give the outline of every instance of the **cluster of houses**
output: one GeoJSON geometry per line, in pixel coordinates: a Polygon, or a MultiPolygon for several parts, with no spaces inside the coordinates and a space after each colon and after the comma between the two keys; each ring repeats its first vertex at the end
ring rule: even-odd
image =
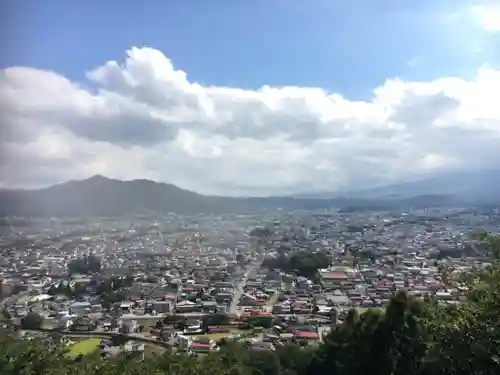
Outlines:
{"type": "MultiPolygon", "coordinates": [[[[137,223],[124,222],[69,224],[63,229],[52,224],[52,229],[29,228],[33,233],[17,233],[3,239],[4,255],[0,260],[0,290],[3,309],[15,318],[21,318],[32,312],[39,314],[51,325],[64,330],[121,332],[151,337],[194,352],[218,349],[220,338],[249,341],[255,350],[269,350],[287,341],[315,343],[321,341],[326,331],[350,309],[384,308],[395,291],[403,289],[420,298],[430,294],[443,303],[458,303],[467,291],[456,275],[473,267],[487,266],[480,244],[470,245],[464,239],[467,235],[467,213],[450,211],[444,213],[428,211],[414,213],[279,213],[216,217],[166,218],[162,225],[143,218],[137,223]],[[329,267],[318,270],[317,277],[310,279],[291,273],[258,267],[261,257],[276,257],[284,246],[290,255],[298,251],[326,253],[333,261],[329,267]],[[73,260],[91,257],[100,260],[100,271],[83,274],[68,271],[73,260]],[[171,316],[183,316],[183,327],[165,323],[157,328],[157,322],[171,316]],[[222,324],[205,324],[206,316],[228,315],[230,320],[222,324]],[[264,239],[249,235],[257,225],[268,229],[270,234],[264,239]],[[272,319],[272,325],[259,325],[267,319],[272,319]],[[108,283],[109,290],[101,291],[103,283],[108,283]]],[[[474,216],[474,225],[486,228],[493,215],[474,216]]]]}

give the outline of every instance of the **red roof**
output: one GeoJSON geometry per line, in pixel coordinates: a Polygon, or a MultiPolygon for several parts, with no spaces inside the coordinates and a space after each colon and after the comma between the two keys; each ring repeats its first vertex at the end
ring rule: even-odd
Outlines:
{"type": "Polygon", "coordinates": [[[317,332],[305,331],[295,331],[294,334],[294,336],[298,338],[311,339],[317,339],[318,337],[318,336],[317,332]]]}
{"type": "Polygon", "coordinates": [[[268,312],[264,311],[255,311],[255,310],[250,312],[250,316],[271,316],[272,314],[268,312]]]}

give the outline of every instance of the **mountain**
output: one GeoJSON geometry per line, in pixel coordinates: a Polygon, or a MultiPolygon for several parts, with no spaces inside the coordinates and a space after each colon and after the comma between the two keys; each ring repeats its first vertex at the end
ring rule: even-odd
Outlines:
{"type": "Polygon", "coordinates": [[[406,199],[418,196],[446,196],[460,201],[475,202],[500,202],[500,169],[482,169],[480,170],[460,170],[448,171],[439,175],[419,180],[396,184],[367,189],[346,191],[338,193],[319,193],[300,196],[303,198],[331,198],[339,195],[347,198],[370,199],[406,199]]]}
{"type": "Polygon", "coordinates": [[[285,208],[290,209],[319,209],[331,207],[341,208],[345,210],[367,210],[434,206],[439,205],[452,205],[456,203],[456,198],[448,194],[422,194],[394,196],[393,191],[410,192],[419,190],[412,185],[369,191],[344,197],[323,199],[317,198],[279,197],[255,198],[235,198],[208,196],[185,190],[173,185],[146,180],[121,181],[100,176],[95,176],[88,179],[79,181],[71,181],[38,190],[0,190],[0,216],[40,217],[61,216],[123,216],[129,214],[156,212],[184,214],[238,212],[247,212],[252,210],[285,208]],[[385,194],[385,198],[379,198],[385,194]]]}
{"type": "Polygon", "coordinates": [[[217,207],[224,207],[234,202],[229,198],[215,198],[203,196],[193,192],[185,190],[170,184],[159,183],[148,180],[123,181],[111,179],[101,176],[95,176],[88,179],[79,181],[71,181],[38,190],[8,190],[0,191],[0,215],[7,216],[114,216],[150,211],[174,212],[187,214],[210,211],[216,211],[217,207]]]}

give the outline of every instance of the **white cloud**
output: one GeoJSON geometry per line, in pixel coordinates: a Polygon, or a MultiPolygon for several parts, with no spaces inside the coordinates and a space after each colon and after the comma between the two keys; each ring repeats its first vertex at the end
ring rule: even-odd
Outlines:
{"type": "Polygon", "coordinates": [[[495,6],[491,5],[490,6],[486,5],[477,6],[473,7],[473,13],[476,19],[484,30],[490,32],[500,32],[500,6],[498,5],[495,6]]]}
{"type": "Polygon", "coordinates": [[[474,80],[468,81],[453,76],[428,82],[407,82],[394,78],[374,89],[372,101],[354,101],[318,88],[296,87],[263,87],[254,91],[235,88],[205,86],[189,81],[186,73],[174,68],[171,61],[160,52],[149,48],[131,48],[124,63],[109,62],[87,74],[92,91],[55,73],[22,67],[7,68],[0,74],[1,148],[0,182],[2,186],[39,186],[71,179],[84,178],[97,173],[121,179],[148,178],[172,183],[200,192],[224,194],[275,194],[313,190],[326,191],[399,181],[421,173],[429,173],[452,167],[472,168],[500,163],[500,71],[481,69],[474,80]]]}

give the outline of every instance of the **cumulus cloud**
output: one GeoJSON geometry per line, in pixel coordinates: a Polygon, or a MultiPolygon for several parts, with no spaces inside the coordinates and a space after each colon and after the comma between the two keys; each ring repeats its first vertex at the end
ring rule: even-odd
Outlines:
{"type": "Polygon", "coordinates": [[[443,169],[490,167],[500,162],[500,70],[481,69],[473,80],[447,77],[427,82],[408,82],[393,78],[374,89],[370,101],[350,100],[340,94],[313,87],[265,87],[255,90],[200,85],[190,81],[186,73],[175,69],[171,61],[159,51],[149,48],[131,48],[122,64],[113,60],[87,73],[88,82],[73,82],[56,73],[24,67],[14,67],[3,70],[0,76],[0,108],[2,112],[0,142],[0,180],[2,186],[34,187],[99,174],[122,179],[147,178],[168,182],[203,193],[264,195],[308,191],[329,191],[402,181],[416,175],[438,172],[443,169]]]}

